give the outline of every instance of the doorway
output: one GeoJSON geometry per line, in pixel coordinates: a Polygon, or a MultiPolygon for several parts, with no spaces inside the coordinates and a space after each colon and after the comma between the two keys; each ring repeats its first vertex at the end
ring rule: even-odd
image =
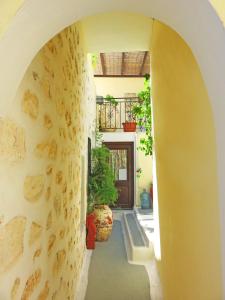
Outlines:
{"type": "Polygon", "coordinates": [[[113,208],[122,209],[132,209],[134,205],[134,142],[106,142],[104,143],[111,152],[110,163],[114,172],[116,182],[116,186],[118,191],[118,200],[113,208]]]}

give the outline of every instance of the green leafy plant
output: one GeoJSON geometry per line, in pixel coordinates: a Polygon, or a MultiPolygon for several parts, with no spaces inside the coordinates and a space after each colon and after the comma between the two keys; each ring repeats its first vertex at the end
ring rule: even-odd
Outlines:
{"type": "Polygon", "coordinates": [[[99,130],[99,128],[96,128],[95,133],[95,141],[96,147],[98,147],[102,146],[103,139],[103,135],[99,130]]]}
{"type": "Polygon", "coordinates": [[[117,104],[118,106],[118,101],[111,95],[107,94],[105,98],[105,100],[116,106],[117,104]]]}
{"type": "Polygon", "coordinates": [[[140,141],[140,145],[137,149],[142,151],[147,155],[152,155],[153,138],[152,137],[152,118],[151,99],[150,78],[149,74],[146,74],[145,77],[144,86],[143,90],[138,93],[138,96],[140,100],[138,104],[133,107],[132,112],[136,119],[137,124],[141,130],[145,130],[145,137],[141,138],[140,141]]]}
{"type": "Polygon", "coordinates": [[[88,207],[92,208],[96,205],[114,205],[117,199],[118,195],[117,190],[115,186],[115,179],[113,171],[109,163],[110,152],[106,146],[102,145],[101,147],[97,147],[92,149],[92,166],[91,175],[89,176],[88,193],[89,191],[88,203],[88,207]]]}
{"type": "Polygon", "coordinates": [[[93,203],[92,199],[88,198],[87,207],[87,215],[92,213],[94,210],[94,201],[93,203]]]}

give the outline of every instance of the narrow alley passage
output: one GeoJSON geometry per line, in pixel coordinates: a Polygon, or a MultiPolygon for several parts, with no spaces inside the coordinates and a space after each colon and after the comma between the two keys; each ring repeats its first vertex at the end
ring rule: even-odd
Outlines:
{"type": "Polygon", "coordinates": [[[0,0],[0,238],[0,300],[225,300],[225,138],[224,131],[225,109],[225,0],[142,0],[138,1],[120,0],[38,0],[0,0]],[[106,225],[103,236],[112,228],[112,213],[114,222],[113,232],[107,242],[97,242],[95,251],[90,251],[87,241],[94,242],[95,237],[89,235],[91,227],[106,225]],[[93,222],[89,225],[89,215],[93,222]]]}
{"type": "Polygon", "coordinates": [[[148,276],[144,266],[128,264],[123,238],[121,222],[118,220],[114,220],[113,233],[107,242],[96,244],[96,248],[93,253],[89,271],[89,275],[88,286],[85,300],[138,300],[150,300],[150,288],[148,276]]]}

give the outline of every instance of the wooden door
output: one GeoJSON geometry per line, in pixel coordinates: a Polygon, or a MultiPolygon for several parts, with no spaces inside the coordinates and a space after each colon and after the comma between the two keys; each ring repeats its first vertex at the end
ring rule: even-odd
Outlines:
{"type": "Polygon", "coordinates": [[[128,209],[132,209],[134,204],[134,147],[133,142],[105,142],[104,144],[110,149],[111,155],[110,162],[114,171],[115,176],[116,180],[116,186],[118,190],[118,200],[114,208],[128,209]]]}

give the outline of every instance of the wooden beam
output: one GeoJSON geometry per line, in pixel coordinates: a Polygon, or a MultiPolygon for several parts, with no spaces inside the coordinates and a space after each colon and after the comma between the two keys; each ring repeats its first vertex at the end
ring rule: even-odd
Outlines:
{"type": "Polygon", "coordinates": [[[106,74],[106,69],[105,60],[104,53],[100,53],[101,64],[102,68],[103,76],[107,75],[106,74]]]}
{"type": "Polygon", "coordinates": [[[144,53],[142,64],[140,68],[140,72],[139,75],[141,76],[143,72],[144,68],[144,67],[148,53],[148,51],[145,51],[145,55],[144,53]]]}
{"type": "Polygon", "coordinates": [[[122,56],[121,67],[121,77],[124,73],[125,67],[125,52],[122,52],[122,56]]]}

